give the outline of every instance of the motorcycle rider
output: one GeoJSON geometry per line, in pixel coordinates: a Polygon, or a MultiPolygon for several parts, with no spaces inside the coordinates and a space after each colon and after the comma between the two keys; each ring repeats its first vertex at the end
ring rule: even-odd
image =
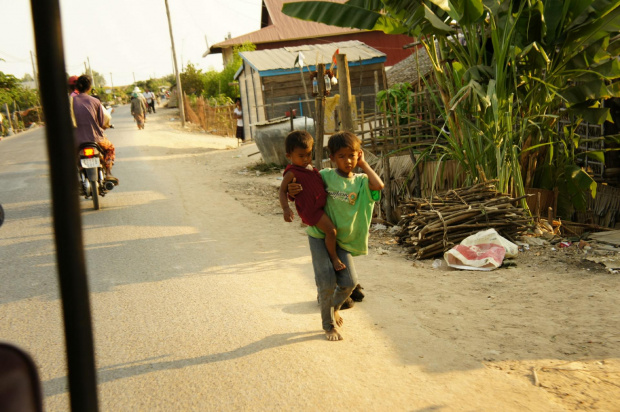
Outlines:
{"type": "Polygon", "coordinates": [[[111,174],[111,169],[115,159],[115,150],[114,146],[107,138],[102,131],[107,128],[104,109],[100,101],[88,94],[92,87],[92,82],[89,76],[83,75],[77,78],[76,87],[79,94],[73,95],[73,110],[77,126],[74,132],[75,141],[78,148],[82,143],[93,142],[97,143],[102,150],[104,155],[104,166],[107,173],[106,180],[110,181],[118,186],[119,180],[111,174]]]}
{"type": "Polygon", "coordinates": [[[78,78],[78,76],[73,75],[75,76],[70,76],[68,80],[68,88],[70,95],[70,96],[74,96],[78,94],[76,87],[76,83],[78,78]]]}

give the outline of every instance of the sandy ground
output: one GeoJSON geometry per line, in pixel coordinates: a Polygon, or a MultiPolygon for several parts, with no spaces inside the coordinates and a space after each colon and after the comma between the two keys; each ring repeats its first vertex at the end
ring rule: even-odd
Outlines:
{"type": "MultiPolygon", "coordinates": [[[[329,343],[323,338],[306,237],[301,222],[284,223],[277,198],[280,170],[260,171],[260,156],[254,143],[238,146],[235,139],[207,135],[191,125],[181,132],[173,110],[160,109],[148,120],[146,132],[138,132],[129,120],[126,107],[118,110],[114,140],[120,158],[115,168],[123,183],[103,203],[102,211],[92,211],[89,202],[82,201],[85,243],[89,267],[101,411],[175,410],[287,410],[532,411],[620,411],[620,276],[591,261],[578,248],[532,247],[516,259],[516,266],[489,272],[434,270],[432,261],[412,261],[386,230],[371,229],[370,255],[356,258],[356,267],[367,298],[343,313],[345,341],[329,343]]],[[[17,343],[33,354],[40,368],[47,411],[68,411],[66,379],[58,301],[46,197],[44,162],[14,164],[6,157],[7,171],[23,178],[0,183],[15,198],[5,210],[20,217],[5,223],[0,243],[8,264],[1,268],[0,337],[17,343]],[[34,194],[23,189],[38,182],[43,190],[34,194]],[[20,268],[23,280],[15,281],[15,266],[20,268]]]]}
{"type": "MultiPolygon", "coordinates": [[[[493,374],[477,374],[474,382],[462,382],[473,391],[490,391],[489,396],[500,397],[523,399],[543,394],[562,410],[586,410],[619,411],[620,405],[620,275],[611,273],[604,266],[585,259],[587,254],[575,247],[533,246],[519,255],[514,266],[490,272],[462,271],[433,268],[433,260],[413,261],[387,231],[371,226],[370,256],[357,258],[357,267],[366,298],[350,311],[367,311],[374,320],[374,326],[391,337],[404,361],[419,363],[424,371],[438,374],[449,381],[451,375],[463,370],[483,368],[501,373],[514,384],[514,392],[498,393],[493,374]]],[[[255,214],[268,218],[270,231],[295,231],[304,237],[304,229],[299,220],[290,224],[283,222],[277,196],[281,173],[279,169],[265,170],[255,144],[250,144],[212,156],[210,171],[219,175],[228,192],[255,214]]],[[[469,405],[462,410],[481,410],[485,407],[471,409],[469,405]]]]}

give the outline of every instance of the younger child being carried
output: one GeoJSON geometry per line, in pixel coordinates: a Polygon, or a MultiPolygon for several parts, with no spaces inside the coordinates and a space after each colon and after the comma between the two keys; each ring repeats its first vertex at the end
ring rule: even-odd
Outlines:
{"type": "Polygon", "coordinates": [[[280,203],[283,210],[284,220],[292,223],[294,215],[288,204],[287,190],[289,183],[299,183],[305,189],[295,197],[295,205],[302,222],[309,226],[317,226],[325,235],[325,244],[335,271],[339,271],[347,268],[339,258],[336,251],[336,242],[337,230],[331,220],[323,210],[327,197],[324,183],[317,169],[312,166],[312,150],[314,141],[311,135],[305,131],[293,131],[285,138],[286,157],[292,162],[286,167],[279,193],[280,203]]]}

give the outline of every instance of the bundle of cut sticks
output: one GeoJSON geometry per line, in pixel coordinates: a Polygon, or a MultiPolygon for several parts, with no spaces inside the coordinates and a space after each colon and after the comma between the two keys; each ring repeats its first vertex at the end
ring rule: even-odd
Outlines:
{"type": "Polygon", "coordinates": [[[495,190],[496,179],[468,187],[452,190],[428,199],[412,199],[401,204],[402,215],[399,224],[403,229],[398,233],[399,243],[409,248],[409,252],[419,259],[431,258],[441,254],[459,243],[467,237],[480,231],[493,228],[503,237],[514,241],[515,237],[529,228],[532,223],[528,213],[517,204],[526,196],[514,198],[495,190]]]}

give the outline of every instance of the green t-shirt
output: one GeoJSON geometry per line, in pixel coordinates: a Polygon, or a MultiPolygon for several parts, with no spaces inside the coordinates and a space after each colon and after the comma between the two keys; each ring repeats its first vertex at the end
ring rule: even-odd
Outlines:
{"type": "MultiPolygon", "coordinates": [[[[364,255],[368,253],[368,238],[374,203],[380,200],[381,191],[370,191],[368,178],[367,174],[355,174],[350,178],[345,178],[339,175],[335,169],[322,169],[320,173],[325,183],[328,194],[325,211],[332,221],[337,230],[337,242],[340,247],[350,252],[353,256],[364,255]]],[[[315,226],[307,227],[307,235],[317,238],[325,238],[324,233],[315,226]]]]}

